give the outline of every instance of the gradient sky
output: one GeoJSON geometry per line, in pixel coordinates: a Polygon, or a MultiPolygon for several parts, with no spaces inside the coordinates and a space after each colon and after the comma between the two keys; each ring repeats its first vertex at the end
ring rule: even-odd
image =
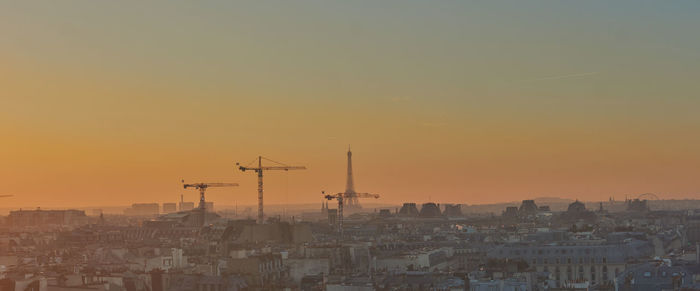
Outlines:
{"type": "Polygon", "coordinates": [[[175,202],[183,192],[187,200],[196,201],[196,191],[182,191],[179,180],[240,182],[237,189],[211,190],[209,198],[220,204],[255,203],[256,175],[234,171],[235,161],[247,163],[259,154],[288,163],[306,165],[309,170],[266,175],[266,203],[320,202],[320,190],[343,191],[345,180],[345,150],[352,143],[357,191],[382,193],[382,202],[425,201],[481,203],[550,196],[595,200],[652,192],[664,198],[700,198],[700,1],[398,1],[4,1],[0,4],[0,194],[15,194],[0,201],[5,207],[125,205],[137,202],[175,202]]]}

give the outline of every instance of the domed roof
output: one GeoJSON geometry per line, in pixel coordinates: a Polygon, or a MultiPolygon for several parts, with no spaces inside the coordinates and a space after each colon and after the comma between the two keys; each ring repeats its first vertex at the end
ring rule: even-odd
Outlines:
{"type": "Polygon", "coordinates": [[[422,205],[422,207],[420,211],[420,217],[430,218],[439,217],[441,216],[441,212],[439,208],[435,203],[430,202],[422,205]]]}
{"type": "Polygon", "coordinates": [[[568,207],[568,212],[581,212],[586,210],[585,204],[576,200],[575,202],[571,203],[568,207]]]}

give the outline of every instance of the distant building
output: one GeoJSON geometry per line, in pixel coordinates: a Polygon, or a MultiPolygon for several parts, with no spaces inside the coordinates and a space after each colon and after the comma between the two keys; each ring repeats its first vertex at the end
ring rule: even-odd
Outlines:
{"type": "Polygon", "coordinates": [[[520,216],[525,216],[536,215],[538,211],[538,208],[534,201],[535,200],[523,200],[519,209],[518,210],[520,216]]]}
{"type": "Polygon", "coordinates": [[[175,203],[163,203],[163,213],[172,213],[177,212],[177,204],[175,203]]]}
{"type": "Polygon", "coordinates": [[[392,216],[390,209],[380,209],[379,213],[379,217],[387,218],[392,216]]]}
{"type": "Polygon", "coordinates": [[[180,202],[179,205],[179,210],[182,211],[189,211],[193,209],[194,209],[194,202],[180,202]]]}
{"type": "Polygon", "coordinates": [[[508,206],[510,207],[506,207],[506,209],[503,213],[502,216],[507,217],[514,218],[518,216],[518,207],[514,206],[508,206]]]}
{"type": "Polygon", "coordinates": [[[686,225],[686,234],[688,242],[693,243],[700,243],[700,221],[689,221],[686,225]]]}
{"type": "Polygon", "coordinates": [[[420,211],[419,216],[423,218],[433,218],[442,217],[441,212],[438,205],[434,204],[436,203],[428,202],[430,203],[424,203],[420,211]]]}
{"type": "Polygon", "coordinates": [[[638,212],[647,212],[650,210],[648,205],[648,201],[646,200],[634,199],[632,200],[627,200],[627,211],[638,212]]]}
{"type": "Polygon", "coordinates": [[[147,227],[167,228],[176,227],[199,227],[217,220],[221,218],[218,214],[211,212],[202,212],[199,208],[188,211],[183,211],[171,213],[167,213],[158,217],[157,219],[144,221],[142,226],[147,227]]]}
{"type": "Polygon", "coordinates": [[[211,212],[215,212],[214,209],[214,202],[210,201],[206,201],[205,203],[205,207],[206,211],[211,212]]]}
{"type": "Polygon", "coordinates": [[[654,250],[648,242],[634,241],[622,244],[592,244],[588,243],[579,245],[572,243],[522,245],[518,244],[507,244],[489,250],[487,257],[493,259],[523,260],[532,268],[538,272],[543,272],[551,274],[559,288],[568,281],[577,280],[587,280],[593,284],[606,283],[612,283],[618,275],[625,271],[629,262],[650,257],[654,250]]]}
{"type": "Polygon", "coordinates": [[[80,226],[88,223],[87,217],[84,210],[44,210],[38,209],[26,211],[28,210],[11,211],[8,217],[8,224],[12,227],[29,227],[50,226],[54,225],[59,226],[80,226]]]}
{"type": "Polygon", "coordinates": [[[577,200],[569,205],[566,211],[559,216],[559,220],[564,223],[573,223],[580,220],[590,223],[596,220],[596,215],[594,212],[587,210],[585,204],[577,200]]]}
{"type": "Polygon", "coordinates": [[[619,286],[619,290],[697,290],[698,286],[697,279],[693,280],[687,275],[697,273],[697,266],[685,266],[672,264],[668,262],[653,261],[631,266],[628,270],[616,276],[616,286],[619,286]]]}
{"type": "Polygon", "coordinates": [[[456,266],[457,262],[451,259],[454,254],[454,249],[449,247],[443,247],[439,248],[429,248],[418,250],[414,250],[398,253],[393,252],[379,253],[374,263],[376,269],[390,271],[403,272],[408,271],[429,270],[442,269],[450,267],[454,264],[456,266]]]}
{"type": "Polygon", "coordinates": [[[572,203],[568,206],[567,211],[569,213],[578,213],[585,212],[586,210],[585,204],[576,200],[576,201],[572,203]]]}
{"type": "Polygon", "coordinates": [[[235,274],[242,274],[246,277],[246,281],[252,283],[249,285],[258,286],[265,286],[279,280],[283,277],[285,270],[281,256],[273,254],[263,254],[244,258],[226,259],[226,271],[235,274]]]}
{"type": "Polygon", "coordinates": [[[329,225],[336,225],[337,223],[337,218],[338,214],[337,209],[327,209],[328,219],[328,220],[329,225]]]}
{"type": "Polygon", "coordinates": [[[448,217],[459,217],[463,216],[463,214],[461,210],[461,205],[459,204],[445,204],[445,208],[443,214],[448,217]]]}
{"type": "Polygon", "coordinates": [[[132,207],[128,208],[124,211],[124,214],[130,216],[155,216],[159,215],[159,205],[156,203],[137,203],[132,205],[132,207]]]}
{"type": "Polygon", "coordinates": [[[153,291],[179,291],[202,290],[223,290],[227,291],[248,290],[248,285],[246,281],[243,277],[236,275],[228,275],[216,276],[196,274],[168,273],[153,273],[151,281],[152,281],[154,286],[153,291]]]}
{"type": "Polygon", "coordinates": [[[420,214],[416,206],[416,203],[404,203],[398,214],[399,216],[404,217],[416,217],[420,214]]]}
{"type": "Polygon", "coordinates": [[[259,242],[263,241],[281,243],[303,243],[313,241],[310,225],[306,223],[296,223],[292,224],[285,222],[276,222],[264,224],[255,224],[248,221],[234,221],[229,223],[226,229],[226,233],[223,238],[224,240],[238,244],[259,242]]]}

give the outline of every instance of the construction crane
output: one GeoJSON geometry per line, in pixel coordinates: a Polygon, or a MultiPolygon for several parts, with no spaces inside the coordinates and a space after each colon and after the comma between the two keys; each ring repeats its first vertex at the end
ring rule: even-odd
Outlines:
{"type": "Polygon", "coordinates": [[[364,193],[345,193],[347,192],[326,195],[324,190],[322,193],[327,200],[337,199],[338,203],[338,231],[341,238],[343,237],[343,216],[344,200],[354,198],[373,198],[377,199],[380,197],[378,194],[364,193]]]}
{"type": "Polygon", "coordinates": [[[258,177],[258,214],[257,221],[260,225],[264,223],[263,200],[263,171],[274,170],[282,170],[286,171],[291,170],[304,170],[307,168],[303,166],[291,166],[281,163],[259,156],[257,159],[258,164],[257,167],[241,166],[240,163],[236,163],[239,169],[244,172],[251,170],[256,172],[258,177]],[[277,164],[277,166],[262,166],[262,159],[277,164]]]}
{"type": "Polygon", "coordinates": [[[185,189],[190,188],[194,188],[199,190],[200,192],[200,196],[199,209],[201,210],[205,210],[205,193],[207,188],[212,187],[230,187],[239,186],[239,184],[235,183],[200,183],[188,184],[184,184],[184,180],[182,180],[184,190],[185,189]]]}

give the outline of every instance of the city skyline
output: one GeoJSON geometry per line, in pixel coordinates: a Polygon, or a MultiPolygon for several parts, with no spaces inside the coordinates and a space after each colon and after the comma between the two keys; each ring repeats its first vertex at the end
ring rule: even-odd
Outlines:
{"type": "Polygon", "coordinates": [[[291,164],[307,165],[308,171],[271,173],[265,177],[266,204],[318,203],[322,190],[340,192],[345,188],[345,150],[348,143],[353,145],[355,187],[382,194],[381,202],[397,204],[405,201],[480,204],[550,196],[597,201],[651,192],[665,199],[699,198],[700,130],[699,100],[700,40],[697,24],[698,1],[678,1],[671,5],[657,1],[490,3],[426,3],[419,1],[372,3],[187,3],[140,3],[138,7],[109,3],[0,3],[0,117],[0,183],[3,207],[75,207],[123,205],[139,202],[176,202],[182,193],[195,200],[196,193],[182,191],[180,180],[239,182],[237,189],[211,191],[212,200],[230,205],[256,203],[256,177],[236,171],[235,162],[245,163],[259,155],[291,164]]]}
{"type": "Polygon", "coordinates": [[[0,2],[0,291],[393,291],[397,290],[544,291],[700,290],[700,113],[700,16],[700,0],[474,1],[370,0],[338,1],[278,0],[260,1],[37,1],[0,2]]]}

